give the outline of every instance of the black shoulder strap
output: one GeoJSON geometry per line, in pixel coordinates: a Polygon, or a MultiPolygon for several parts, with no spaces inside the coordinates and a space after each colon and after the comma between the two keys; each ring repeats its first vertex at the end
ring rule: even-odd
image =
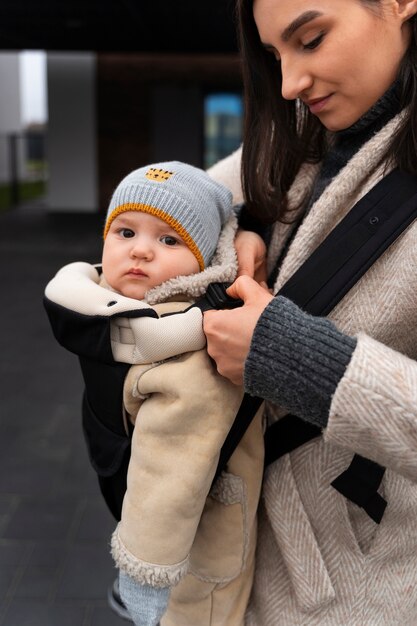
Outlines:
{"type": "MultiPolygon", "coordinates": [[[[307,312],[316,315],[327,315],[377,259],[414,220],[417,216],[417,177],[396,169],[386,176],[357,203],[276,295],[285,295],[307,312]]],[[[331,484],[344,495],[362,506],[375,521],[381,521],[386,502],[374,496],[385,471],[379,465],[355,455],[352,465],[331,484]],[[353,484],[357,483],[363,469],[366,476],[357,490],[353,484]],[[365,481],[372,466],[373,480],[365,481]]],[[[265,440],[267,464],[321,434],[321,430],[290,414],[267,429],[265,440]]],[[[216,476],[226,467],[228,460],[240,441],[263,400],[245,394],[239,412],[222,448],[216,476]]]]}
{"type": "Polygon", "coordinates": [[[385,177],[358,202],[283,287],[277,295],[283,295],[297,304],[304,310],[314,315],[327,315],[359,279],[402,232],[417,217],[417,177],[396,169],[385,177]]]}

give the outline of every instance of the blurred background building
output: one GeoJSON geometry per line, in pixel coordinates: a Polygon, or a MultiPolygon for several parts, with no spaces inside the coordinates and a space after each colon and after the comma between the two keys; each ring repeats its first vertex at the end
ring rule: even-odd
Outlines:
{"type": "Polygon", "coordinates": [[[206,168],[236,148],[241,142],[242,89],[234,23],[234,1],[225,0],[164,2],[153,6],[142,0],[95,0],[58,3],[51,0],[5,0],[0,7],[0,197],[0,206],[7,207],[37,196],[43,198],[47,210],[55,212],[103,212],[116,183],[131,169],[152,161],[178,159],[206,168]]]}
{"type": "Polygon", "coordinates": [[[152,3],[140,0],[0,0],[0,282],[4,291],[0,316],[0,604],[0,626],[121,626],[127,623],[109,609],[106,594],[117,575],[109,551],[109,539],[116,523],[103,503],[84,443],[81,422],[82,379],[76,357],[60,347],[54,340],[42,303],[44,287],[60,267],[74,260],[97,262],[101,256],[103,215],[115,185],[129,170],[154,160],[181,159],[205,168],[233,150],[240,142],[242,104],[240,68],[237,53],[232,0],[181,0],[152,3]]]}

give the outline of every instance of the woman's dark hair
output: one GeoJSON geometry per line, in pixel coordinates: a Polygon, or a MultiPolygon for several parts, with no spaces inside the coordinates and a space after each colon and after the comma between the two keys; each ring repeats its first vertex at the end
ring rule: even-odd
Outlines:
{"type": "MultiPolygon", "coordinates": [[[[253,15],[253,0],[237,0],[238,27],[245,95],[245,106],[242,160],[242,184],[248,212],[267,224],[276,221],[291,221],[291,212],[287,210],[286,195],[300,167],[303,162],[317,163],[323,158],[326,147],[326,129],[301,101],[286,101],[281,94],[281,70],[273,55],[265,50],[260,41],[253,15]]],[[[402,62],[399,73],[402,106],[410,105],[409,111],[382,159],[393,160],[399,168],[417,175],[417,15],[410,19],[412,33],[410,45],[402,62]]],[[[380,0],[358,0],[372,8],[381,4],[380,0]]]]}

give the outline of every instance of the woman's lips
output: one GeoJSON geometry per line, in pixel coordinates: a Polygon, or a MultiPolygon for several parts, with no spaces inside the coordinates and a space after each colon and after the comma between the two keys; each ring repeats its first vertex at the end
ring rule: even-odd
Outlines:
{"type": "Polygon", "coordinates": [[[332,94],[329,95],[322,98],[318,98],[305,101],[305,102],[309,108],[312,114],[316,114],[320,112],[324,108],[331,97],[332,94]]]}

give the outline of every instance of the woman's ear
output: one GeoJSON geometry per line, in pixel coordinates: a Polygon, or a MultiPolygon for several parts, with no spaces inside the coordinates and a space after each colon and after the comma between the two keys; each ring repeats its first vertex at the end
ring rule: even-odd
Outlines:
{"type": "Polygon", "coordinates": [[[398,16],[405,22],[417,14],[417,0],[396,0],[398,16]]]}

